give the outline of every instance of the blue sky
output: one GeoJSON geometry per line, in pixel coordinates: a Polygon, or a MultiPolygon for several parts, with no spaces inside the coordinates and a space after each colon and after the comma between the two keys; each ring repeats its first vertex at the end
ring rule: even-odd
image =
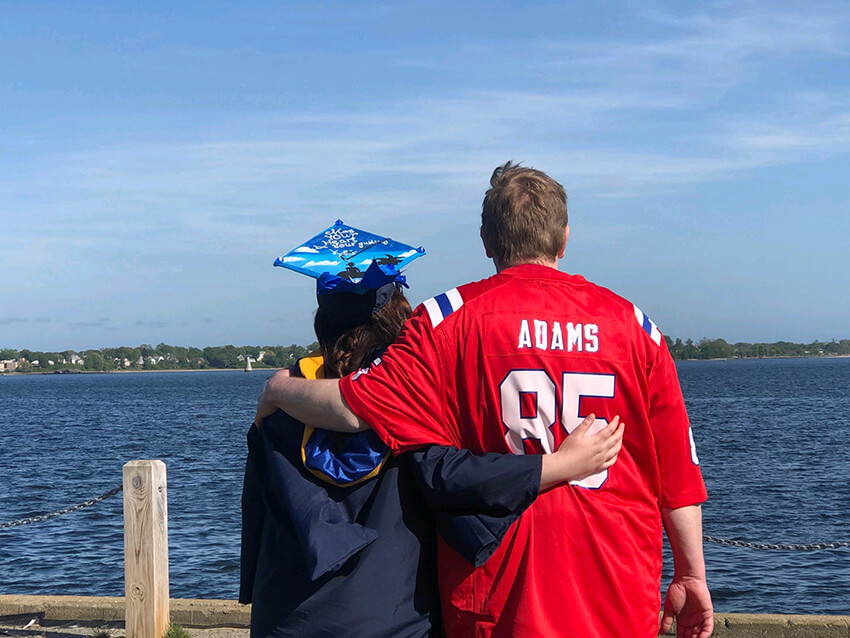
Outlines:
{"type": "Polygon", "coordinates": [[[271,264],[275,258],[341,217],[346,223],[427,248],[428,255],[408,268],[413,302],[493,272],[478,241],[480,203],[493,167],[511,158],[543,170],[566,185],[572,234],[561,269],[582,274],[639,304],[669,336],[806,341],[850,338],[850,8],[842,2],[594,3],[410,2],[388,3],[0,3],[0,347],[54,350],[164,342],[179,345],[306,343],[312,339],[313,283],[271,264]]]}

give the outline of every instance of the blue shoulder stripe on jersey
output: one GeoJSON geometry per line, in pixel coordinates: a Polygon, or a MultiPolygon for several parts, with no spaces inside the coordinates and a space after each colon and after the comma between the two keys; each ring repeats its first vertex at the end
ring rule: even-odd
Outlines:
{"type": "Polygon", "coordinates": [[[445,319],[460,308],[463,304],[463,300],[458,290],[455,288],[446,292],[424,301],[423,305],[427,311],[433,327],[435,328],[445,319]]]}
{"type": "Polygon", "coordinates": [[[444,319],[454,312],[454,309],[453,309],[446,293],[443,293],[435,297],[435,301],[436,301],[439,307],[444,319]]]}
{"type": "Polygon", "coordinates": [[[653,323],[647,315],[644,315],[644,319],[642,325],[643,329],[648,335],[652,336],[652,331],[653,323]]]}
{"type": "Polygon", "coordinates": [[[645,331],[656,345],[660,346],[662,335],[654,322],[635,305],[633,303],[634,312],[637,320],[642,329],[645,331]]]}

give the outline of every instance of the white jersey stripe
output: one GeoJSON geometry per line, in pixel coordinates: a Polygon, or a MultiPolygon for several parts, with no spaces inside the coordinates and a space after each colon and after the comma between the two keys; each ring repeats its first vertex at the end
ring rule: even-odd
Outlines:
{"type": "Polygon", "coordinates": [[[423,305],[427,311],[433,327],[435,328],[446,318],[451,314],[459,309],[463,305],[463,301],[457,287],[446,292],[424,301],[423,305]]]}
{"type": "Polygon", "coordinates": [[[457,288],[453,288],[445,293],[451,305],[453,311],[458,311],[463,304],[463,300],[457,288]]]}
{"type": "Polygon", "coordinates": [[[443,315],[434,297],[424,301],[423,304],[429,315],[433,327],[436,328],[443,320],[443,315]]]}
{"type": "Polygon", "coordinates": [[[637,306],[633,304],[634,312],[637,320],[642,329],[647,333],[657,346],[661,346],[661,340],[662,336],[656,324],[640,310],[637,306]]]}
{"type": "Polygon", "coordinates": [[[660,331],[656,325],[650,320],[652,326],[650,334],[651,339],[655,342],[657,346],[661,346],[661,335],[660,331]]]}

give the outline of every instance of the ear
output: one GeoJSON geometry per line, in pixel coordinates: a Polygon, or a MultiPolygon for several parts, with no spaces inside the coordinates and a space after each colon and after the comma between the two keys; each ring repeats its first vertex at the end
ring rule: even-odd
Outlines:
{"type": "Polygon", "coordinates": [[[563,245],[559,253],[559,259],[564,257],[565,253],[566,246],[569,236],[570,229],[568,224],[564,232],[564,240],[563,245]]]}
{"type": "Polygon", "coordinates": [[[480,237],[485,250],[486,256],[491,259],[493,258],[493,255],[490,249],[487,245],[484,239],[483,233],[483,229],[480,229],[479,234],[480,237]]]}

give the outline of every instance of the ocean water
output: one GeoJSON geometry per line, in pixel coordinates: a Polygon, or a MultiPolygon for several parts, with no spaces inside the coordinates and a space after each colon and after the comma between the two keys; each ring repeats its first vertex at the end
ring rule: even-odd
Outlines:
{"type": "MultiPolygon", "coordinates": [[[[171,595],[192,598],[235,598],[238,590],[240,500],[246,438],[256,398],[269,372],[226,371],[117,374],[14,376],[0,378],[0,523],[56,510],[86,500],[121,484],[121,466],[128,460],[157,457],[167,463],[171,595]]],[[[802,544],[850,539],[850,359],[777,360],[681,362],[678,368],[710,497],[704,508],[704,533],[715,537],[758,542],[802,544]]],[[[123,536],[122,503],[120,494],[85,510],[36,524],[0,529],[0,594],[62,594],[118,596],[123,594],[123,536]]],[[[805,552],[774,552],[706,544],[708,578],[717,611],[734,612],[850,614],[850,548],[805,552]]]]}

